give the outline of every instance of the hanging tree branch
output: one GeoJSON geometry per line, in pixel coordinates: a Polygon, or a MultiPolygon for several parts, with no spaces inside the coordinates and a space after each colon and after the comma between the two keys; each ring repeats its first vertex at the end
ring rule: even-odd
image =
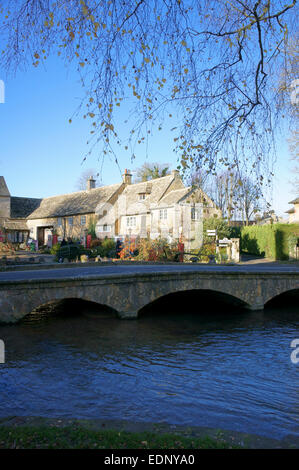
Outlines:
{"type": "Polygon", "coordinates": [[[297,1],[276,0],[107,0],[103,1],[87,0],[15,0],[14,2],[2,1],[0,5],[0,40],[3,45],[0,56],[0,64],[3,69],[16,72],[22,67],[44,63],[50,55],[57,54],[66,62],[75,63],[87,96],[81,104],[79,111],[91,122],[90,149],[97,148],[99,152],[117,154],[117,145],[132,150],[133,159],[136,145],[146,145],[149,137],[156,128],[160,129],[174,120],[172,128],[176,131],[173,140],[181,169],[187,172],[193,165],[213,172],[219,166],[231,172],[245,165],[251,168],[260,182],[270,179],[269,158],[273,153],[276,131],[284,113],[278,98],[282,91],[277,78],[288,65],[290,58],[288,43],[296,36],[297,1]]]}

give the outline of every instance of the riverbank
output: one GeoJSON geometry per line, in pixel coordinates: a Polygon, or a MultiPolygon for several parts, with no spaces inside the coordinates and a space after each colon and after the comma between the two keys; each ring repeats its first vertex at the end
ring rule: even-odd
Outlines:
{"type": "Polygon", "coordinates": [[[164,423],[143,423],[137,422],[72,419],[65,419],[34,417],[13,417],[0,419],[0,449],[35,449],[39,448],[66,449],[88,448],[97,449],[235,449],[294,449],[299,447],[299,439],[293,436],[289,436],[281,440],[272,439],[261,436],[231,431],[201,427],[187,427],[171,425],[164,423]]]}

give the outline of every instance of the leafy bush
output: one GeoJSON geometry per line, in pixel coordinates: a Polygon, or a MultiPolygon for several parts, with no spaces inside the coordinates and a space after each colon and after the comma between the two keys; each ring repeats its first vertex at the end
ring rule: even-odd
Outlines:
{"type": "Polygon", "coordinates": [[[16,248],[12,243],[8,242],[0,242],[0,253],[2,253],[11,252],[16,250],[16,248]]]}
{"type": "Polygon", "coordinates": [[[149,239],[141,239],[138,245],[138,254],[136,257],[137,260],[141,261],[145,261],[149,260],[150,253],[151,249],[151,240],[149,239]]]}
{"type": "Polygon", "coordinates": [[[105,238],[102,242],[101,247],[103,250],[103,255],[101,255],[105,257],[114,258],[116,255],[116,243],[113,239],[105,238]]]}
{"type": "Polygon", "coordinates": [[[40,247],[38,251],[40,252],[38,253],[47,254],[51,254],[51,248],[47,245],[42,245],[44,246],[40,247]]]}
{"type": "Polygon", "coordinates": [[[96,246],[96,247],[89,250],[89,257],[94,258],[96,258],[98,256],[102,257],[106,257],[106,250],[104,250],[102,246],[96,246]]]}
{"type": "Polygon", "coordinates": [[[131,239],[127,236],[123,242],[122,248],[119,254],[120,259],[128,259],[133,257],[136,256],[138,247],[139,245],[139,239],[131,239]]]}
{"type": "Polygon", "coordinates": [[[93,239],[95,240],[91,240],[90,247],[91,249],[101,246],[102,244],[101,240],[97,239],[93,239]]]}
{"type": "Polygon", "coordinates": [[[207,234],[207,230],[217,230],[218,237],[219,239],[226,238],[240,238],[241,232],[240,227],[233,227],[229,226],[227,220],[220,218],[211,217],[203,220],[203,237],[205,241],[211,238],[207,234]]]}
{"type": "Polygon", "coordinates": [[[166,239],[160,238],[153,240],[149,239],[142,239],[138,242],[136,247],[138,251],[138,255],[136,257],[137,260],[144,261],[162,261],[166,260],[173,261],[177,261],[178,257],[178,248],[177,243],[169,244],[166,239]]]}
{"type": "Polygon", "coordinates": [[[210,240],[205,241],[201,249],[200,250],[200,261],[203,262],[209,262],[211,256],[216,256],[216,244],[214,240],[212,241],[211,242],[211,237],[209,237],[210,240]]]}
{"type": "Polygon", "coordinates": [[[55,244],[51,247],[50,252],[53,255],[57,256],[57,254],[60,248],[61,244],[60,243],[56,243],[58,244],[55,244]]]}

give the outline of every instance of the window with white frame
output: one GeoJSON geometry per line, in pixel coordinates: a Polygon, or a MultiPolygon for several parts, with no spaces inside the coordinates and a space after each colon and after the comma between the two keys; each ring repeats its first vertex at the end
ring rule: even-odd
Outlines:
{"type": "Polygon", "coordinates": [[[86,217],[84,214],[82,217],[81,215],[80,224],[81,226],[85,226],[86,224],[86,217]]]}
{"type": "Polygon", "coordinates": [[[104,225],[99,226],[99,231],[102,232],[111,232],[111,225],[104,224],[104,225]]]}
{"type": "Polygon", "coordinates": [[[62,217],[58,217],[57,220],[57,224],[60,228],[62,225],[62,217]]]}
{"type": "Polygon", "coordinates": [[[197,208],[193,207],[191,207],[191,220],[199,220],[199,210],[197,208]]]}
{"type": "Polygon", "coordinates": [[[127,227],[135,227],[136,225],[136,216],[129,216],[131,217],[127,217],[127,227]]]}
{"type": "Polygon", "coordinates": [[[69,226],[73,226],[73,217],[69,217],[68,220],[68,224],[69,226]]]}
{"type": "Polygon", "coordinates": [[[146,198],[146,194],[144,193],[140,193],[139,196],[139,200],[144,200],[146,198]]]}
{"type": "Polygon", "coordinates": [[[159,212],[159,218],[160,220],[164,220],[167,219],[167,209],[160,209],[159,212]]]}

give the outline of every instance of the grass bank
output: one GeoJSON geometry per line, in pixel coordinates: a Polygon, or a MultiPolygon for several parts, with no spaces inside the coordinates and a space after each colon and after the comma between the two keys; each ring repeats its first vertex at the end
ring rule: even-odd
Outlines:
{"type": "Polygon", "coordinates": [[[136,433],[124,431],[106,430],[100,431],[94,430],[90,430],[80,426],[67,426],[62,428],[45,426],[28,426],[8,427],[2,426],[0,429],[0,449],[225,449],[237,447],[230,444],[224,441],[213,439],[209,437],[201,438],[190,438],[174,434],[163,434],[148,432],[140,432],[136,433]]]}
{"type": "Polygon", "coordinates": [[[0,449],[232,449],[249,448],[253,449],[298,448],[299,444],[297,437],[290,436],[281,441],[260,436],[237,432],[203,427],[190,427],[169,425],[165,423],[150,423],[119,421],[104,421],[96,419],[65,419],[34,417],[15,417],[0,419],[0,449]]]}

